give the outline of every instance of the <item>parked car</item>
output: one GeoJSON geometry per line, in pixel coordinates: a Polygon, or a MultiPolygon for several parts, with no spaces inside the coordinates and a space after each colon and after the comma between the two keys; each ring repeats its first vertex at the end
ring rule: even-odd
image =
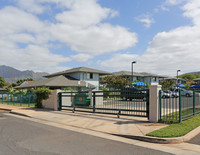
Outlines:
{"type": "Polygon", "coordinates": [[[177,97],[175,98],[179,97],[179,89],[173,89],[172,92],[172,97],[177,97]]]}
{"type": "Polygon", "coordinates": [[[181,94],[182,96],[191,97],[193,96],[193,92],[190,90],[181,89],[181,94]]]}
{"type": "Polygon", "coordinates": [[[128,100],[132,101],[132,99],[143,99],[141,100],[146,101],[147,97],[147,92],[144,90],[143,90],[136,88],[124,88],[126,89],[122,90],[120,95],[123,101],[124,99],[125,101],[128,100]]]}
{"type": "Polygon", "coordinates": [[[181,90],[181,96],[192,97],[193,96],[193,92],[190,90],[182,89],[173,89],[172,92],[172,97],[179,97],[179,91],[181,90]]]}
{"type": "Polygon", "coordinates": [[[169,90],[163,90],[165,91],[161,91],[161,94],[162,98],[168,98],[172,97],[172,92],[169,90]]]}

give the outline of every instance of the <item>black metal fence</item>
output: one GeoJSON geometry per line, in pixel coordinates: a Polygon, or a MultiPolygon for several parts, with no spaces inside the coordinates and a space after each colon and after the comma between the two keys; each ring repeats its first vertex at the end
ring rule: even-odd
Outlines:
{"type": "Polygon", "coordinates": [[[73,112],[78,111],[90,112],[95,113],[112,114],[120,116],[121,115],[148,117],[149,115],[149,91],[148,89],[138,90],[124,89],[126,90],[117,91],[119,90],[113,91],[105,91],[83,92],[61,92],[58,94],[59,100],[59,110],[72,110],[73,112]]]}
{"type": "Polygon", "coordinates": [[[194,116],[197,114],[200,114],[200,91],[192,90],[182,90],[180,89],[177,95],[174,95],[172,94],[168,96],[162,95],[166,92],[161,91],[159,92],[160,108],[160,120],[166,122],[180,122],[183,120],[185,120],[194,116]]]}

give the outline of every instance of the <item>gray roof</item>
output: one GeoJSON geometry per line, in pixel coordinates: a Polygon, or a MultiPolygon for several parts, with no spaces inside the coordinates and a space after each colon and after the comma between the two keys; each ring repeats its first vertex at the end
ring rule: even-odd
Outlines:
{"type": "Polygon", "coordinates": [[[104,71],[99,70],[85,67],[77,67],[79,68],[74,68],[67,70],[51,74],[44,76],[47,77],[51,77],[60,75],[64,75],[77,72],[81,72],[92,73],[97,73],[101,75],[107,75],[111,74],[111,73],[104,71]]]}
{"type": "Polygon", "coordinates": [[[195,78],[197,79],[193,79],[193,81],[200,81],[200,78],[195,78]]]}
{"type": "Polygon", "coordinates": [[[0,88],[0,91],[8,91],[4,88],[0,88]]]}
{"type": "MultiPolygon", "coordinates": [[[[27,88],[42,87],[59,87],[61,88],[70,86],[68,87],[86,87],[86,82],[81,80],[79,85],[79,80],[72,80],[62,75],[59,76],[57,76],[43,80],[32,83],[21,85],[14,88],[19,89],[27,88]]],[[[90,87],[94,86],[88,83],[88,86],[90,87]]]]}
{"type": "MultiPolygon", "coordinates": [[[[163,78],[166,76],[163,76],[155,74],[143,72],[139,73],[137,72],[133,72],[133,76],[142,77],[163,77],[163,78]]],[[[117,76],[131,76],[132,74],[132,72],[128,71],[120,71],[119,72],[115,72],[111,73],[117,76]]]]}
{"type": "MultiPolygon", "coordinates": [[[[164,80],[177,80],[177,79],[176,77],[166,77],[168,78],[164,78],[164,80]]],[[[187,81],[185,79],[179,78],[178,78],[178,80],[183,81],[187,81]]]]}

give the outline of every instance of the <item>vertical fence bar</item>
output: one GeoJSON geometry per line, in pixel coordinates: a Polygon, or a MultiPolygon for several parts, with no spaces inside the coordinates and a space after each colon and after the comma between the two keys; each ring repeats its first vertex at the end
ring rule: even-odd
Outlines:
{"type": "Polygon", "coordinates": [[[59,92],[58,95],[58,110],[61,111],[62,109],[62,92],[59,92]]]}
{"type": "Polygon", "coordinates": [[[96,99],[95,95],[95,92],[93,92],[93,113],[95,113],[95,102],[96,104],[95,97],[96,99]]]}
{"type": "Polygon", "coordinates": [[[179,122],[183,121],[182,120],[182,109],[181,96],[181,88],[179,91],[179,122]]]}
{"type": "Polygon", "coordinates": [[[14,103],[13,103],[15,106],[15,92],[13,95],[14,99],[14,103]]]}
{"type": "MultiPolygon", "coordinates": [[[[149,90],[147,90],[145,91],[146,95],[146,105],[147,117],[149,120],[149,90]]],[[[142,105],[141,104],[141,106],[142,106],[142,105]]]]}
{"type": "Polygon", "coordinates": [[[9,93],[7,93],[7,104],[9,104],[9,93]]]}
{"type": "Polygon", "coordinates": [[[2,92],[2,105],[3,103],[3,96],[4,96],[2,92]]]}
{"type": "Polygon", "coordinates": [[[160,111],[159,120],[163,119],[162,118],[162,93],[161,95],[162,91],[160,89],[159,94],[159,101],[160,105],[160,109],[159,113],[160,111]]]}
{"type": "Polygon", "coordinates": [[[22,106],[22,97],[23,97],[21,93],[20,95],[20,106],[22,106]]]}
{"type": "Polygon", "coordinates": [[[30,107],[30,97],[31,93],[28,93],[28,107],[30,107]]]}
{"type": "Polygon", "coordinates": [[[195,114],[195,102],[196,98],[195,93],[195,89],[193,89],[193,117],[195,114]]]}

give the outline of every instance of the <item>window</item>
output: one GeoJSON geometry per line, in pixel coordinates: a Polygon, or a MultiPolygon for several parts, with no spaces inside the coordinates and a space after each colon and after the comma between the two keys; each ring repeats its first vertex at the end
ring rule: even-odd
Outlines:
{"type": "Polygon", "coordinates": [[[93,73],[87,73],[87,79],[93,79],[93,73]]]}

